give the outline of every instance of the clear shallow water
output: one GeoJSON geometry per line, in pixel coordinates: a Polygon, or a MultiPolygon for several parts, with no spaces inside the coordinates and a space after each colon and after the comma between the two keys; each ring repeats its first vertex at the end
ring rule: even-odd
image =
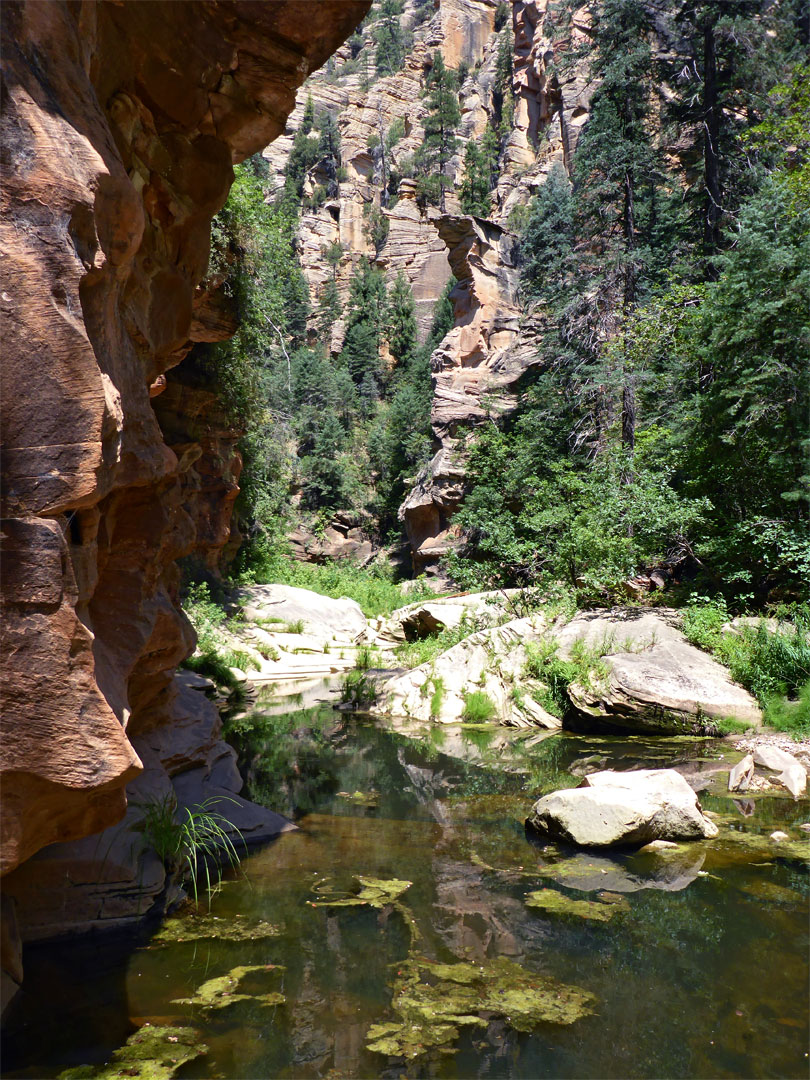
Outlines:
{"type": "Polygon", "coordinates": [[[527,840],[522,823],[533,798],[556,787],[573,784],[586,769],[690,762],[693,773],[717,768],[718,744],[681,740],[618,740],[497,731],[436,730],[414,738],[323,707],[271,716],[262,706],[235,727],[251,792],[277,809],[297,816],[300,829],[244,860],[244,874],[226,882],[210,908],[224,926],[270,922],[280,934],[257,941],[204,940],[153,947],[111,942],[31,951],[27,960],[29,988],[5,1043],[4,1067],[8,1076],[54,1076],[67,1066],[105,1061],[143,1023],[193,1026],[209,1052],[179,1070],[178,1077],[270,1078],[437,1077],[805,1077],[808,1073],[808,865],[802,859],[771,857],[772,845],[755,843],[779,826],[798,839],[797,823],[808,819],[808,805],[764,796],[749,804],[706,794],[702,805],[723,816],[723,840],[691,845],[684,857],[596,856],[540,848],[527,840]],[[581,987],[595,996],[594,1013],[566,1026],[542,1022],[531,1032],[515,1031],[503,1015],[461,1030],[452,1053],[431,1052],[407,1064],[366,1049],[368,1027],[391,1020],[392,986],[411,947],[407,918],[419,929],[418,954],[443,963],[509,958],[530,973],[581,987]],[[253,999],[213,1011],[174,1002],[239,965],[284,965],[244,984],[252,992],[281,991],[287,1003],[264,1009],[253,999]],[[525,894],[545,886],[577,899],[592,899],[605,889],[624,895],[630,908],[603,924],[531,910],[525,894]],[[324,896],[357,893],[357,876],[412,881],[396,908],[323,907],[324,896]]]}

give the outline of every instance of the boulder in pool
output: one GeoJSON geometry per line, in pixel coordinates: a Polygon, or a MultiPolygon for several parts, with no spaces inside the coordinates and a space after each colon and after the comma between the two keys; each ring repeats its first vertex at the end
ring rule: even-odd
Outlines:
{"type": "Polygon", "coordinates": [[[542,835],[584,847],[607,847],[645,844],[655,840],[686,840],[710,838],[717,835],[718,829],[702,812],[695,792],[677,771],[668,769],[618,772],[608,770],[587,775],[578,788],[557,791],[543,797],[536,802],[526,824],[542,835]]]}

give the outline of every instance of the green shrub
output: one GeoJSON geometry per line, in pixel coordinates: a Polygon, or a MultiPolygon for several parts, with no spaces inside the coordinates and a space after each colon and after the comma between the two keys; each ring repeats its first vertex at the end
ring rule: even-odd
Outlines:
{"type": "Polygon", "coordinates": [[[376,696],[376,689],[374,684],[364,671],[354,669],[347,672],[341,681],[340,694],[341,703],[350,704],[357,708],[362,708],[372,703],[376,696]]]}
{"type": "Polygon", "coordinates": [[[688,640],[710,652],[729,669],[732,678],[756,696],[763,708],[766,723],[795,735],[810,733],[810,702],[807,688],[810,683],[810,606],[800,605],[774,611],[778,626],[771,630],[765,621],[756,626],[748,626],[733,632],[723,632],[722,627],[730,618],[723,599],[710,600],[700,597],[692,601],[684,614],[683,629],[688,640]]]}
{"type": "Polygon", "coordinates": [[[525,649],[526,659],[523,670],[523,678],[537,681],[540,685],[532,688],[532,696],[547,712],[559,718],[563,717],[569,705],[567,690],[570,683],[575,680],[577,672],[576,664],[561,660],[557,655],[557,642],[554,638],[536,642],[528,642],[525,649]]]}
{"type": "Polygon", "coordinates": [[[464,693],[464,707],[462,713],[462,720],[467,723],[480,724],[491,722],[497,715],[497,707],[488,694],[480,690],[464,693]]]}
{"type": "Polygon", "coordinates": [[[766,699],[764,713],[766,723],[778,730],[783,731],[797,738],[810,737],[810,679],[798,690],[798,696],[796,700],[790,700],[780,695],[774,695],[766,699]]]}

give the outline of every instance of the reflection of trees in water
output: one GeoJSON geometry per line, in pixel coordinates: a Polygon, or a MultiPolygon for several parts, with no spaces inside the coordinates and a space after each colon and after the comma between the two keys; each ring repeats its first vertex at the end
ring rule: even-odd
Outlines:
{"type": "Polygon", "coordinates": [[[289,817],[297,817],[313,810],[339,789],[337,777],[337,743],[342,731],[341,716],[329,707],[318,707],[289,714],[268,715],[257,711],[230,723],[227,730],[228,739],[237,750],[240,769],[245,781],[247,797],[289,817]]]}

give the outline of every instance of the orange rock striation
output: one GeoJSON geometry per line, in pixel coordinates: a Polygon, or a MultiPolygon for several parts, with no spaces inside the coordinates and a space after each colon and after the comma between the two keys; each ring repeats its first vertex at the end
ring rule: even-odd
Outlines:
{"type": "MultiPolygon", "coordinates": [[[[276,0],[272,3],[217,0],[138,3],[11,0],[3,5],[3,92],[2,286],[3,598],[2,872],[24,865],[4,882],[26,936],[26,901],[41,880],[60,894],[73,841],[117,822],[126,810],[125,788],[143,769],[165,779],[172,772],[171,717],[194,715],[195,703],[178,696],[173,669],[193,648],[193,632],[176,605],[176,558],[201,546],[209,559],[228,538],[228,519],[240,468],[231,433],[217,427],[216,401],[178,378],[156,417],[168,370],[181,362],[194,340],[215,340],[233,331],[232,315],[196,288],[206,271],[211,219],[227,197],[234,164],[280,135],[300,84],[350,33],[368,9],[368,0],[276,0]],[[223,445],[228,459],[224,471],[210,465],[223,445]]],[[[222,756],[216,723],[209,718],[208,750],[179,756],[185,767],[211,770],[222,756]]],[[[68,910],[60,923],[41,912],[38,935],[71,929],[68,910]]],[[[93,859],[82,852],[80,880],[93,884],[93,859]]]]}

